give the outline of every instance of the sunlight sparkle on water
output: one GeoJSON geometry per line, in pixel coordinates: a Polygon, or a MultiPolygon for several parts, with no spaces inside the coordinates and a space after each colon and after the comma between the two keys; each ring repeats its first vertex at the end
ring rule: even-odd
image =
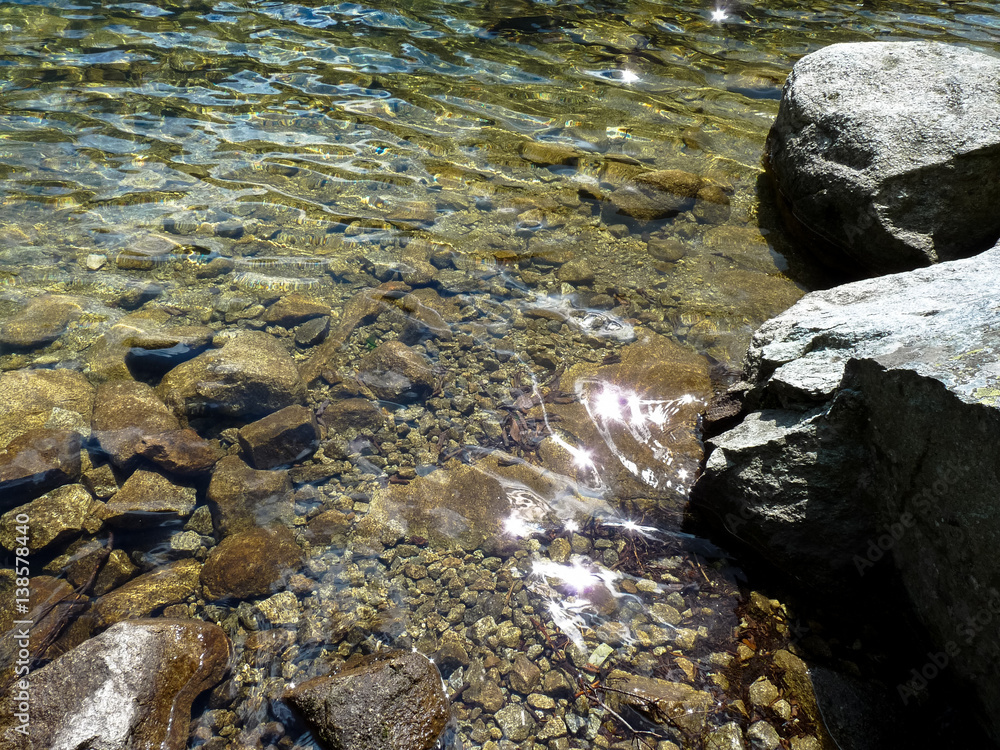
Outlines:
{"type": "Polygon", "coordinates": [[[622,82],[627,83],[632,83],[636,82],[640,80],[640,76],[635,72],[628,69],[624,69],[621,73],[621,78],[622,82]]]}
{"type": "Polygon", "coordinates": [[[715,23],[721,23],[725,21],[728,17],[727,11],[723,8],[717,8],[712,11],[711,20],[715,23]]]}
{"type": "Polygon", "coordinates": [[[504,528],[505,532],[517,538],[526,537],[542,531],[541,527],[528,521],[515,513],[512,513],[509,517],[504,520],[504,528]]]}

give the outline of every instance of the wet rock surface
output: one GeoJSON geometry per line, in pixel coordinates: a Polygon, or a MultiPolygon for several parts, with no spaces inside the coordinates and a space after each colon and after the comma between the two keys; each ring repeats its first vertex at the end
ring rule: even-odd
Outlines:
{"type": "Polygon", "coordinates": [[[94,389],[82,374],[69,370],[20,370],[0,374],[0,402],[6,406],[0,413],[0,444],[7,445],[18,436],[32,429],[45,427],[72,430],[89,437],[94,401],[94,389]]]}
{"type": "Polygon", "coordinates": [[[106,504],[102,516],[109,525],[127,528],[131,530],[158,526],[167,523],[176,522],[189,518],[197,502],[197,492],[193,486],[177,483],[161,472],[140,470],[134,472],[106,504]]]}
{"type": "Polygon", "coordinates": [[[242,428],[239,432],[239,441],[244,453],[248,457],[251,464],[258,469],[269,469],[284,465],[291,464],[312,454],[319,442],[320,434],[319,426],[311,409],[292,404],[242,428]]]}
{"type": "Polygon", "coordinates": [[[929,42],[880,42],[831,45],[802,59],[795,66],[785,88],[780,111],[768,139],[768,156],[779,190],[797,219],[838,251],[825,258],[856,274],[895,272],[970,255],[990,247],[1000,235],[1000,222],[992,208],[1000,199],[1000,183],[995,177],[1000,156],[1000,115],[993,104],[999,92],[1000,59],[961,47],[929,42]]]}
{"type": "Polygon", "coordinates": [[[252,599],[271,593],[278,583],[292,574],[301,566],[302,554],[288,528],[280,526],[243,530],[227,536],[210,554],[201,571],[200,577],[206,599],[212,601],[225,598],[252,599]]]}
{"type": "Polygon", "coordinates": [[[158,397],[152,387],[147,384],[130,380],[106,382],[97,388],[93,418],[93,434],[114,464],[121,469],[132,470],[138,462],[138,445],[144,438],[180,428],[179,423],[175,415],[158,397]]]}
{"type": "Polygon", "coordinates": [[[169,473],[184,476],[198,475],[208,472],[224,455],[216,443],[203,439],[196,431],[189,429],[179,429],[142,437],[136,445],[137,454],[156,464],[169,473]]]}
{"type": "Polygon", "coordinates": [[[217,463],[213,471],[207,494],[213,522],[216,532],[223,537],[235,532],[263,525],[291,513],[291,484],[287,472],[279,471],[255,470],[236,456],[227,456],[217,463]]]}
{"type": "Polygon", "coordinates": [[[378,346],[362,358],[359,364],[359,379],[381,399],[402,403],[409,402],[428,396],[434,389],[436,381],[430,362],[421,354],[399,341],[389,341],[378,346]]]}
{"type": "Polygon", "coordinates": [[[28,501],[56,487],[79,480],[81,476],[81,452],[82,442],[79,433],[69,430],[38,428],[27,432],[14,439],[0,453],[0,509],[28,501]]]}
{"type": "Polygon", "coordinates": [[[64,656],[29,676],[31,730],[28,738],[17,731],[17,685],[5,695],[3,715],[0,719],[0,737],[6,748],[100,747],[115,750],[144,747],[180,750],[185,747],[192,703],[199,694],[219,682],[227,669],[230,655],[229,641],[221,629],[209,623],[161,619],[123,622],[82,644],[64,656]]]}
{"type": "MultiPolygon", "coordinates": [[[[1000,250],[995,248],[977,257],[813,293],[757,331],[748,356],[751,412],[739,426],[709,440],[710,456],[694,499],[741,538],[801,578],[841,588],[860,585],[865,575],[891,557],[912,607],[930,631],[938,649],[955,648],[959,624],[990,608],[996,580],[991,549],[998,522],[992,490],[1000,479],[992,449],[1000,432],[996,359],[998,321],[993,291],[1000,250]]],[[[996,645],[973,631],[952,660],[956,670],[972,683],[985,706],[1000,706],[1000,686],[983,671],[996,645]]]]}
{"type": "Polygon", "coordinates": [[[221,348],[209,351],[170,370],[162,379],[157,390],[165,402],[180,414],[190,417],[208,414],[217,414],[236,417],[261,415],[303,401],[304,389],[294,364],[285,348],[274,338],[262,332],[244,331],[226,339],[221,348]]]}
{"type": "Polygon", "coordinates": [[[444,732],[450,714],[448,700],[443,690],[440,675],[434,665],[423,655],[396,651],[365,658],[359,664],[327,677],[320,677],[293,688],[286,698],[314,726],[319,737],[332,747],[347,750],[431,750],[444,732]]]}
{"type": "Polygon", "coordinates": [[[30,301],[23,310],[12,318],[0,323],[0,349],[30,349],[47,345],[58,339],[66,330],[70,323],[82,315],[84,300],[58,295],[44,295],[30,301]]]}

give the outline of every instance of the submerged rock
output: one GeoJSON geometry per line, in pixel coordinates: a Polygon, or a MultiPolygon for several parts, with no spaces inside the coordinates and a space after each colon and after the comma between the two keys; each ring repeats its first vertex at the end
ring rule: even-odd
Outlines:
{"type": "Polygon", "coordinates": [[[90,509],[93,499],[89,492],[79,483],[60,487],[36,499],[30,503],[7,512],[0,519],[0,545],[11,551],[24,546],[34,553],[78,535],[82,532],[90,515],[90,509]],[[26,514],[29,520],[27,524],[16,519],[26,514]],[[27,545],[20,544],[17,540],[28,536],[27,545]],[[26,534],[20,529],[28,529],[26,534]]]}
{"type": "Polygon", "coordinates": [[[81,439],[79,433],[69,430],[38,428],[27,432],[16,438],[0,452],[0,510],[32,499],[54,488],[79,480],[81,475],[81,439]]]}
{"type": "MultiPolygon", "coordinates": [[[[989,717],[1000,716],[1000,680],[989,666],[1000,654],[996,641],[980,629],[962,626],[1000,606],[1000,575],[995,564],[995,540],[1000,533],[1000,513],[995,498],[1000,476],[995,447],[1000,443],[1000,317],[995,295],[1000,279],[1000,245],[978,257],[812,293],[756,332],[747,357],[751,412],[736,428],[710,439],[705,473],[692,496],[694,504],[740,538],[806,584],[846,589],[858,586],[869,570],[891,558],[914,609],[958,673],[974,684],[989,717]]],[[[1000,723],[992,721],[992,733],[1000,738],[1000,723]]]]}
{"type": "Polygon", "coordinates": [[[89,436],[94,402],[94,389],[82,374],[66,369],[49,370],[19,370],[0,374],[0,404],[4,405],[0,412],[0,445],[6,446],[17,437],[33,429],[44,427],[73,430],[85,437],[89,436]]]}
{"type": "Polygon", "coordinates": [[[197,591],[201,564],[190,558],[165,565],[151,572],[142,575],[100,597],[94,605],[95,628],[100,629],[121,621],[150,616],[166,606],[182,602],[197,591]]]}
{"type": "Polygon", "coordinates": [[[1000,59],[965,48],[927,42],[879,42],[830,45],[797,61],[786,85],[778,116],[768,138],[768,160],[780,193],[796,219],[834,248],[825,259],[852,272],[893,272],[967,256],[991,246],[1000,235],[1000,180],[996,179],[1000,163],[1000,59]]]}
{"type": "Polygon", "coordinates": [[[222,348],[209,351],[170,370],[163,378],[157,390],[162,399],[179,414],[189,417],[211,414],[239,417],[267,414],[304,400],[304,388],[290,355],[274,337],[262,332],[244,331],[229,338],[222,348]]]}
{"type": "Polygon", "coordinates": [[[158,526],[165,523],[176,522],[189,517],[194,510],[197,500],[196,490],[193,486],[180,484],[158,472],[137,469],[124,483],[108,502],[105,509],[104,518],[109,525],[123,527],[128,530],[158,526]]]}
{"type": "Polygon", "coordinates": [[[257,469],[269,469],[298,461],[311,455],[318,445],[320,434],[318,424],[312,410],[300,405],[291,405],[244,427],[239,432],[239,442],[244,454],[257,469]]]}
{"type": "Polygon", "coordinates": [[[332,675],[315,678],[289,690],[285,697],[315,730],[318,737],[332,748],[343,750],[431,750],[445,731],[450,714],[450,706],[437,668],[422,653],[391,651],[365,657],[355,666],[332,675]]]}
{"type": "Polygon", "coordinates": [[[35,748],[101,748],[105,750],[127,750],[133,748],[158,748],[162,750],[182,750],[187,744],[191,705],[197,696],[220,681],[228,667],[230,655],[229,641],[220,627],[204,622],[161,619],[124,622],[85,642],[23,680],[27,687],[15,682],[5,697],[0,723],[0,744],[12,750],[35,748]],[[20,690],[29,693],[30,731],[27,737],[18,732],[18,708],[20,690]]]}
{"type": "Polygon", "coordinates": [[[250,529],[226,537],[210,554],[201,572],[201,581],[207,601],[226,598],[251,599],[271,593],[272,587],[282,579],[298,570],[302,562],[302,553],[289,530],[284,526],[250,529]]]}
{"type": "Polygon", "coordinates": [[[207,494],[215,531],[221,537],[243,530],[265,525],[272,521],[292,514],[291,482],[286,471],[256,470],[250,467],[237,456],[227,456],[218,463],[213,471],[207,494]]]}
{"type": "Polygon", "coordinates": [[[201,474],[208,471],[225,455],[216,442],[203,439],[192,429],[179,429],[142,437],[136,446],[136,453],[151,461],[170,473],[184,476],[201,474]]]}
{"type": "Polygon", "coordinates": [[[72,321],[80,317],[83,311],[81,299],[59,295],[44,295],[31,300],[24,309],[12,318],[0,324],[0,351],[7,349],[32,349],[52,343],[64,333],[72,321]]]}
{"type": "Polygon", "coordinates": [[[359,379],[366,385],[381,399],[398,402],[409,402],[428,396],[434,390],[437,380],[429,360],[423,355],[399,341],[389,341],[381,344],[362,358],[359,364],[359,379]]]}
{"type": "Polygon", "coordinates": [[[98,387],[95,402],[93,418],[93,434],[114,465],[129,472],[138,462],[137,448],[141,440],[148,436],[180,428],[179,423],[175,415],[157,396],[152,387],[144,383],[128,380],[118,380],[105,383],[98,387]]]}
{"type": "Polygon", "coordinates": [[[391,544],[406,535],[421,536],[443,548],[482,549],[493,552],[504,548],[513,542],[504,536],[504,522],[510,515],[512,504],[499,480],[477,467],[451,462],[448,467],[418,478],[406,485],[391,485],[375,492],[368,514],[358,523],[353,537],[361,543],[370,545],[391,544]]]}

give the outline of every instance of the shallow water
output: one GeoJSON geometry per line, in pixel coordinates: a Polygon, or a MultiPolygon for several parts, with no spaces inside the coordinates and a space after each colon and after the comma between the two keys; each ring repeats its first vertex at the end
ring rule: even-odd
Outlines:
{"type": "MultiPolygon", "coordinates": [[[[761,150],[791,64],[814,49],[842,41],[930,39],[1000,52],[1000,24],[994,3],[786,2],[716,6],[674,2],[417,2],[406,4],[247,2],[71,3],[53,1],[0,4],[0,369],[72,369],[96,385],[132,376],[155,387],[168,369],[241,330],[266,331],[312,376],[305,402],[324,425],[321,450],[290,469],[293,493],[278,516],[302,545],[306,562],[267,599],[206,601],[200,589],[143,614],[198,617],[222,624],[237,648],[233,694],[197,704],[191,746],[313,747],[313,741],[279,698],[285,685],[334,668],[352,655],[392,645],[439,655],[447,633],[462,635],[469,656],[441,664],[465,748],[502,740],[488,705],[459,697],[478,661],[492,653],[507,703],[528,700],[507,684],[517,653],[579,679],[618,670],[687,682],[712,698],[701,723],[648,725],[653,739],[699,748],[714,726],[775,715],[740,711],[745,693],[728,662],[745,632],[739,569],[720,549],[683,529],[686,495],[701,460],[696,417],[712,394],[732,381],[753,329],[825,278],[796,259],[758,196],[761,150]],[[434,381],[414,398],[389,398],[366,376],[362,357],[397,337],[428,359],[434,381]],[[651,218],[647,199],[634,197],[642,175],[662,169],[694,174],[698,193],[651,218]],[[433,510],[445,485],[458,498],[495,483],[504,500],[483,513],[458,505],[385,531],[414,492],[433,510]],[[314,322],[269,320],[268,311],[292,294],[330,309],[329,331],[314,322]],[[244,648],[249,633],[272,628],[289,635],[266,661],[244,648]],[[363,415],[336,411],[349,398],[368,400],[363,415]],[[602,642],[615,648],[608,660],[583,666],[602,642]],[[350,305],[372,300],[363,316],[350,305]]],[[[194,514],[152,529],[92,527],[36,553],[34,573],[61,577],[92,540],[128,553],[137,575],[177,560],[205,560],[223,535],[209,516],[207,478],[199,478],[194,514]]],[[[568,722],[569,747],[605,746],[637,737],[586,682],[532,709],[540,725],[554,716],[568,722]]],[[[259,415],[191,414],[190,426],[234,454],[240,449],[235,430],[259,415]]],[[[98,478],[107,458],[92,440],[83,467],[98,478]]],[[[815,729],[785,721],[781,739],[809,736],[815,729]]],[[[112,491],[129,477],[119,466],[112,491]]]]}

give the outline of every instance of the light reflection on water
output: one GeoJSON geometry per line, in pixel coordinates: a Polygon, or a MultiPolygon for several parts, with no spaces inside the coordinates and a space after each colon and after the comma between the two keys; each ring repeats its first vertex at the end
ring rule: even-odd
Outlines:
{"type": "MultiPolygon", "coordinates": [[[[383,404],[389,427],[346,426],[340,444],[295,476],[294,528],[300,530],[332,508],[358,522],[385,493],[468,462],[501,487],[508,512],[495,519],[504,541],[521,540],[494,568],[496,590],[524,582],[525,604],[552,629],[543,636],[521,621],[525,641],[555,659],[557,633],[591,653],[620,624],[613,665],[649,674],[666,674],[678,626],[669,624],[639,639],[647,608],[670,598],[699,645],[683,650],[703,667],[696,684],[719,700],[711,724],[739,718],[720,682],[710,683],[710,655],[733,649],[738,576],[718,549],[681,531],[685,499],[701,459],[696,421],[708,398],[732,378],[752,329],[796,300],[805,288],[786,275],[785,240],[757,201],[760,151],[792,62],[833,41],[937,39],[998,51],[996,11],[989,3],[927,4],[599,2],[556,4],[515,0],[354,4],[225,2],[65,3],[27,1],[0,5],[0,316],[5,326],[43,294],[66,295],[74,309],[48,342],[0,350],[2,370],[63,367],[82,372],[95,384],[132,374],[155,384],[164,368],[129,373],[141,341],[174,336],[179,328],[207,327],[212,335],[245,328],[269,331],[303,364],[318,346],[301,331],[264,322],[275,301],[294,293],[331,309],[330,336],[343,336],[307,403],[319,411],[348,397],[375,398],[356,384],[358,361],[381,341],[402,337],[431,362],[438,382],[414,405],[383,404]],[[623,208],[636,191],[637,176],[665,169],[692,173],[728,203],[697,198],[667,218],[643,219],[623,208]],[[377,286],[385,293],[354,320],[351,304],[377,286]],[[578,543],[555,560],[555,540],[578,543]]],[[[428,639],[427,613],[447,618],[459,596],[423,593],[407,583],[391,547],[369,558],[348,537],[312,547],[296,595],[309,612],[335,605],[355,616],[346,640],[308,646],[262,668],[272,678],[330,669],[355,651],[428,639]]],[[[482,550],[448,548],[415,532],[406,558],[440,566],[453,555],[471,569],[494,558],[482,550]]],[[[283,705],[248,679],[237,712],[241,732],[285,714],[283,705]]],[[[151,568],[178,555],[170,528],[131,541],[124,531],[116,542],[151,568]]],[[[190,614],[223,623],[242,638],[257,602],[192,605],[190,614]]],[[[235,444],[232,421],[192,420],[203,436],[235,444]]],[[[459,723],[466,736],[478,717],[471,708],[459,723]]],[[[193,345],[186,339],[164,351],[180,356],[193,345]]]]}

